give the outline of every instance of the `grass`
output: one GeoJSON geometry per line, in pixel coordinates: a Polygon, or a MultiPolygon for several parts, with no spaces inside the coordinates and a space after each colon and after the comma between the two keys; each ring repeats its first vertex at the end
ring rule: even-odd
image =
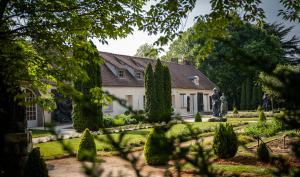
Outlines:
{"type": "MultiPolygon", "coordinates": [[[[62,148],[62,143],[66,145],[71,149],[73,153],[76,153],[80,140],[80,138],[75,138],[71,139],[63,140],[36,144],[33,146],[39,147],[42,155],[46,159],[57,158],[68,154],[69,153],[62,148]]],[[[182,136],[189,134],[189,128],[196,130],[202,130],[213,131],[220,122],[194,122],[196,123],[177,124],[172,127],[167,134],[167,136],[171,136],[175,137],[182,136]]],[[[142,146],[145,142],[150,129],[142,129],[138,130],[128,131],[125,134],[123,139],[121,143],[121,147],[125,148],[130,147],[135,147],[142,146]]],[[[99,135],[95,137],[96,147],[97,151],[116,151],[108,141],[107,143],[107,135],[99,135]]],[[[113,133],[115,134],[110,134],[115,140],[120,137],[120,133],[113,133]]],[[[240,124],[233,124],[237,126],[240,124]]],[[[202,131],[198,133],[203,133],[202,131]]]]}
{"type": "Polygon", "coordinates": [[[41,137],[50,136],[52,135],[50,131],[48,130],[44,130],[30,129],[30,130],[32,133],[32,137],[35,138],[41,137]]]}
{"type": "MultiPolygon", "coordinates": [[[[216,163],[212,165],[213,169],[217,171],[218,172],[230,173],[231,174],[230,177],[233,174],[240,174],[244,173],[256,175],[263,176],[268,176],[272,175],[272,172],[270,168],[258,167],[259,166],[245,165],[232,165],[218,164],[216,163]]],[[[193,172],[197,169],[195,167],[188,163],[183,165],[182,170],[188,172],[193,172]]]]}

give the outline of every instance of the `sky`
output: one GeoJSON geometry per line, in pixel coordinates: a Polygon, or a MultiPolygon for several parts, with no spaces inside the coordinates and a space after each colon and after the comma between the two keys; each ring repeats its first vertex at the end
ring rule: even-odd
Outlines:
{"type": "MultiPolygon", "coordinates": [[[[115,40],[111,39],[108,40],[108,45],[101,44],[97,40],[93,40],[95,43],[99,51],[111,52],[112,53],[128,55],[134,55],[139,47],[140,46],[146,43],[151,44],[158,39],[159,35],[154,36],[150,36],[145,32],[134,30],[133,34],[129,35],[125,38],[115,40]]],[[[262,0],[262,7],[265,11],[266,18],[265,20],[270,23],[278,22],[282,23],[287,26],[294,26],[294,29],[291,34],[300,37],[300,24],[298,23],[285,21],[280,17],[277,16],[278,10],[282,8],[282,6],[279,2],[279,0],[262,0]]],[[[201,15],[208,14],[211,9],[210,5],[209,0],[198,0],[195,7],[192,12],[190,12],[187,18],[182,21],[181,29],[184,31],[190,27],[192,27],[195,22],[194,17],[201,15]]],[[[164,46],[165,51],[168,51],[168,46],[164,46]]],[[[163,55],[164,53],[159,54],[163,55]]]]}

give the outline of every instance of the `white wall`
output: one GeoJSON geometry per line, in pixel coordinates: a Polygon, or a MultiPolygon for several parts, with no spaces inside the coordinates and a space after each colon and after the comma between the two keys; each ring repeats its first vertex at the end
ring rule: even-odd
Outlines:
{"type": "MultiPolygon", "coordinates": [[[[173,106],[175,113],[177,113],[184,116],[188,115],[192,115],[196,114],[198,109],[197,104],[197,93],[209,94],[206,100],[204,95],[203,98],[204,110],[205,112],[210,111],[209,100],[209,96],[213,93],[212,90],[204,90],[188,89],[184,89],[173,88],[171,94],[175,96],[175,106],[173,106]],[[190,96],[190,102],[192,102],[191,94],[192,96],[194,93],[194,104],[189,106],[191,107],[190,112],[187,112],[187,108],[185,107],[181,107],[180,93],[181,94],[185,94],[186,96],[190,96]],[[193,111],[192,107],[193,105],[194,109],[193,111]]],[[[145,90],[144,87],[110,87],[104,86],[103,90],[107,91],[111,94],[121,99],[125,99],[126,95],[132,95],[133,109],[136,110],[144,110],[143,102],[143,98],[145,94],[145,90]]],[[[113,115],[120,114],[124,113],[127,109],[121,106],[118,102],[114,101],[113,100],[112,107],[112,112],[105,114],[111,114],[113,115]]]]}

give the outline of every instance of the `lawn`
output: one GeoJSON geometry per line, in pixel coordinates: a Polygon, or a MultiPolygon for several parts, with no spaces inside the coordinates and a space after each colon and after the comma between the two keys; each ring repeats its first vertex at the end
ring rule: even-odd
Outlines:
{"type": "MultiPolygon", "coordinates": [[[[36,147],[40,147],[40,150],[44,158],[47,159],[58,157],[68,154],[62,147],[62,142],[70,148],[75,154],[81,138],[74,138],[70,139],[58,141],[54,141],[43,143],[33,145],[36,147]]],[[[190,128],[193,130],[197,130],[199,134],[207,132],[212,132],[219,123],[220,122],[193,122],[195,123],[179,124],[174,125],[167,133],[167,136],[175,136],[173,137],[183,136],[188,137],[189,132],[190,128]]],[[[150,129],[141,129],[139,130],[127,131],[122,140],[121,145],[123,147],[135,147],[142,146],[145,142],[150,129]]],[[[97,151],[114,151],[114,148],[107,141],[107,135],[99,135],[95,137],[96,141],[96,145],[97,151]]],[[[120,137],[120,133],[113,133],[115,134],[110,134],[114,139],[118,139],[120,137]]],[[[237,123],[233,123],[232,122],[233,126],[238,126],[242,124],[237,123]]]]}

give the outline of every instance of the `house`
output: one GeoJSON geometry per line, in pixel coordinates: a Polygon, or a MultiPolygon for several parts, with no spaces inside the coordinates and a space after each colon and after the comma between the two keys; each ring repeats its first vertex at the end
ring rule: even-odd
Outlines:
{"type": "MultiPolygon", "coordinates": [[[[104,63],[101,68],[102,76],[102,85],[104,90],[122,99],[126,100],[128,105],[132,106],[133,110],[143,110],[145,101],[144,75],[144,71],[147,65],[150,63],[155,67],[155,60],[147,58],[136,57],[116,54],[104,52],[100,52],[100,54],[104,60],[104,63]]],[[[198,112],[210,112],[212,108],[210,97],[213,91],[211,90],[216,86],[205,75],[188,63],[180,64],[175,60],[171,62],[164,62],[162,63],[168,66],[172,80],[172,104],[175,113],[184,116],[189,116],[194,115],[198,112]]],[[[114,102],[103,110],[104,114],[112,114],[112,115],[124,113],[127,110],[116,102],[114,102]]]]}
{"type": "MultiPolygon", "coordinates": [[[[104,60],[104,64],[101,65],[102,85],[103,89],[113,95],[128,102],[126,103],[135,110],[144,110],[145,100],[144,75],[144,70],[149,63],[155,66],[156,60],[145,58],[130,56],[116,54],[105,52],[98,52],[104,60]]],[[[215,86],[205,75],[188,63],[180,64],[174,59],[170,62],[163,62],[163,64],[167,65],[171,74],[172,84],[172,106],[175,113],[184,116],[190,116],[194,115],[198,112],[211,112],[212,107],[211,98],[212,91],[215,86]]],[[[55,112],[49,112],[42,109],[37,105],[31,105],[26,108],[26,116],[28,123],[28,127],[32,127],[43,126],[45,123],[53,121],[53,115],[55,112]]],[[[103,107],[103,113],[113,115],[125,113],[126,108],[122,107],[118,102],[114,101],[108,106],[103,107]]],[[[28,100],[33,99],[40,93],[27,89],[26,91],[30,92],[28,100]]],[[[66,101],[66,108],[62,109],[68,109],[68,101],[66,101]]]]}

